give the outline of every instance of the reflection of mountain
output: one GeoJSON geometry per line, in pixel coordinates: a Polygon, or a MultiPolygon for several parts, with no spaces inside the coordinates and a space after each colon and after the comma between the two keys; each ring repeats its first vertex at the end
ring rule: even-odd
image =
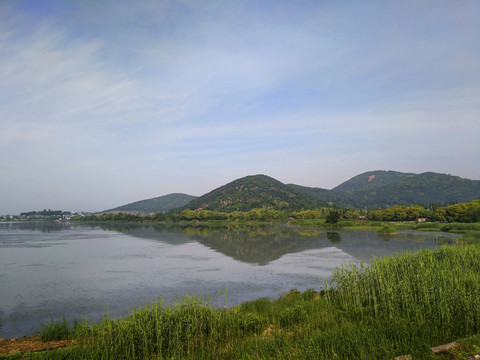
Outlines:
{"type": "Polygon", "coordinates": [[[266,227],[257,229],[240,229],[233,231],[222,229],[215,230],[210,233],[200,233],[192,236],[202,244],[242,262],[255,263],[263,265],[276,260],[287,254],[299,252],[307,250],[334,247],[360,261],[369,263],[373,257],[381,257],[404,251],[414,251],[424,248],[434,248],[441,239],[431,235],[414,232],[401,233],[384,238],[379,237],[374,231],[346,231],[338,232],[323,230],[306,230],[302,228],[288,227],[266,227]]]}
{"type": "Polygon", "coordinates": [[[284,226],[241,226],[215,227],[199,226],[191,227],[169,226],[147,226],[135,224],[67,225],[60,223],[44,223],[17,223],[8,226],[42,232],[68,230],[74,227],[89,227],[93,229],[100,228],[107,231],[115,231],[138,238],[151,240],[176,245],[181,245],[191,242],[197,242],[216,251],[241,262],[263,265],[279,259],[284,255],[303,251],[333,247],[351,256],[359,261],[370,262],[373,257],[381,257],[404,251],[413,251],[423,248],[435,248],[437,244],[451,241],[453,234],[427,233],[411,231],[380,237],[372,230],[352,230],[334,231],[325,229],[284,226]]]}
{"type": "Polygon", "coordinates": [[[179,245],[195,241],[189,238],[191,237],[185,235],[180,232],[178,227],[174,226],[155,226],[132,224],[101,224],[100,227],[105,230],[120,232],[137,238],[159,241],[173,245],[179,245]]]}
{"type": "Polygon", "coordinates": [[[377,258],[405,251],[414,251],[424,248],[434,248],[440,243],[447,241],[452,236],[445,234],[429,234],[418,232],[403,232],[393,235],[380,237],[374,231],[364,230],[351,230],[337,231],[285,226],[226,227],[163,227],[153,228],[144,226],[121,231],[132,236],[160,241],[172,244],[181,244],[191,241],[196,241],[214,250],[241,262],[263,265],[279,259],[286,254],[302,252],[308,250],[334,247],[360,261],[369,263],[373,256],[377,258]]]}
{"type": "Polygon", "coordinates": [[[215,229],[208,233],[203,231],[190,235],[196,240],[204,245],[235,259],[236,260],[248,263],[256,263],[260,265],[264,265],[279,258],[288,253],[294,253],[306,250],[325,246],[325,235],[310,236],[300,235],[296,228],[280,227],[256,227],[254,228],[238,228],[234,230],[220,229],[215,229]]]}
{"type": "Polygon", "coordinates": [[[324,231],[311,229],[283,226],[237,226],[219,227],[197,226],[149,226],[135,225],[101,224],[101,228],[105,230],[117,231],[134,237],[159,241],[173,245],[178,245],[194,241],[241,262],[263,265],[280,258],[286,254],[330,246],[331,242],[327,239],[324,231]]]}
{"type": "Polygon", "coordinates": [[[177,226],[154,226],[103,224],[100,227],[105,230],[116,231],[138,238],[154,240],[174,245],[182,244],[194,241],[236,260],[248,263],[254,263],[262,265],[278,259],[284,255],[320,247],[327,246],[325,235],[322,231],[290,227],[274,226],[224,227],[190,226],[185,227],[177,226]],[[326,244],[323,246],[321,240],[326,244]]]}

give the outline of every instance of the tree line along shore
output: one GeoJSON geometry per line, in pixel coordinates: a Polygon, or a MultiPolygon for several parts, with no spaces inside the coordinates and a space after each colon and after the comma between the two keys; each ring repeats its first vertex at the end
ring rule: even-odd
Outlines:
{"type": "Polygon", "coordinates": [[[187,209],[180,212],[171,211],[146,214],[123,212],[113,212],[98,214],[74,216],[70,220],[80,221],[154,222],[231,221],[241,222],[246,221],[285,222],[291,222],[295,224],[315,225],[335,224],[344,221],[349,221],[346,226],[362,220],[379,221],[393,221],[397,222],[406,221],[429,222],[454,222],[467,223],[480,222],[480,200],[474,200],[469,202],[453,204],[447,206],[433,205],[426,207],[419,205],[406,206],[398,205],[381,209],[360,209],[340,208],[336,209],[324,208],[298,211],[278,210],[266,208],[257,208],[247,211],[222,212],[209,210],[191,210],[187,209]]]}

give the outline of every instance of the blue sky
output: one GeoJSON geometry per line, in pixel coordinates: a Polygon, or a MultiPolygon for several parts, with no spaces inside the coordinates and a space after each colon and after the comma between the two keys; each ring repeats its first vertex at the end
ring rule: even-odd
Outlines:
{"type": "Polygon", "coordinates": [[[83,211],[95,211],[174,192],[201,195],[232,180],[251,174],[266,174],[284,182],[329,189],[362,172],[379,169],[421,173],[427,170],[480,180],[480,1],[226,1],[166,0],[150,1],[80,1],[4,0],[0,2],[0,215],[46,208],[83,211]]]}

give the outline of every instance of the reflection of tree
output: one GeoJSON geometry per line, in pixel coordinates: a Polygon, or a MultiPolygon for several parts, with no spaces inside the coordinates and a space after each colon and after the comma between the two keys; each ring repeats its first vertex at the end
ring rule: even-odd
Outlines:
{"type": "Polygon", "coordinates": [[[326,237],[330,240],[332,244],[337,244],[341,242],[341,237],[339,233],[337,232],[327,232],[326,237]]]}
{"type": "Polygon", "coordinates": [[[318,230],[313,230],[307,229],[305,230],[298,230],[297,233],[302,236],[307,236],[311,237],[315,236],[319,236],[322,232],[318,230]]]}
{"type": "MultiPolygon", "coordinates": [[[[377,233],[377,236],[385,241],[385,242],[389,242],[392,236],[391,234],[387,234],[377,233]]],[[[403,240],[401,239],[396,239],[399,240],[403,240]]]]}
{"type": "Polygon", "coordinates": [[[70,223],[61,222],[53,221],[18,221],[20,222],[5,223],[1,224],[3,228],[7,228],[23,230],[38,231],[47,233],[57,231],[61,231],[70,228],[70,223]]]}

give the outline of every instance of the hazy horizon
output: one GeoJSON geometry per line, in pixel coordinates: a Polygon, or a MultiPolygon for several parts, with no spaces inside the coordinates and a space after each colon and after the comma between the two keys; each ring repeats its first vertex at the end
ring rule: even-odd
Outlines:
{"type": "Polygon", "coordinates": [[[480,1],[391,1],[347,2],[321,1],[197,1],[189,0],[69,2],[23,0],[0,2],[0,206],[0,214],[11,214],[47,208],[77,211],[97,211],[172,193],[185,193],[198,196],[246,175],[265,174],[285,183],[330,189],[360,173],[376,170],[422,173],[428,171],[450,174],[474,180],[480,180],[480,1]]]}

